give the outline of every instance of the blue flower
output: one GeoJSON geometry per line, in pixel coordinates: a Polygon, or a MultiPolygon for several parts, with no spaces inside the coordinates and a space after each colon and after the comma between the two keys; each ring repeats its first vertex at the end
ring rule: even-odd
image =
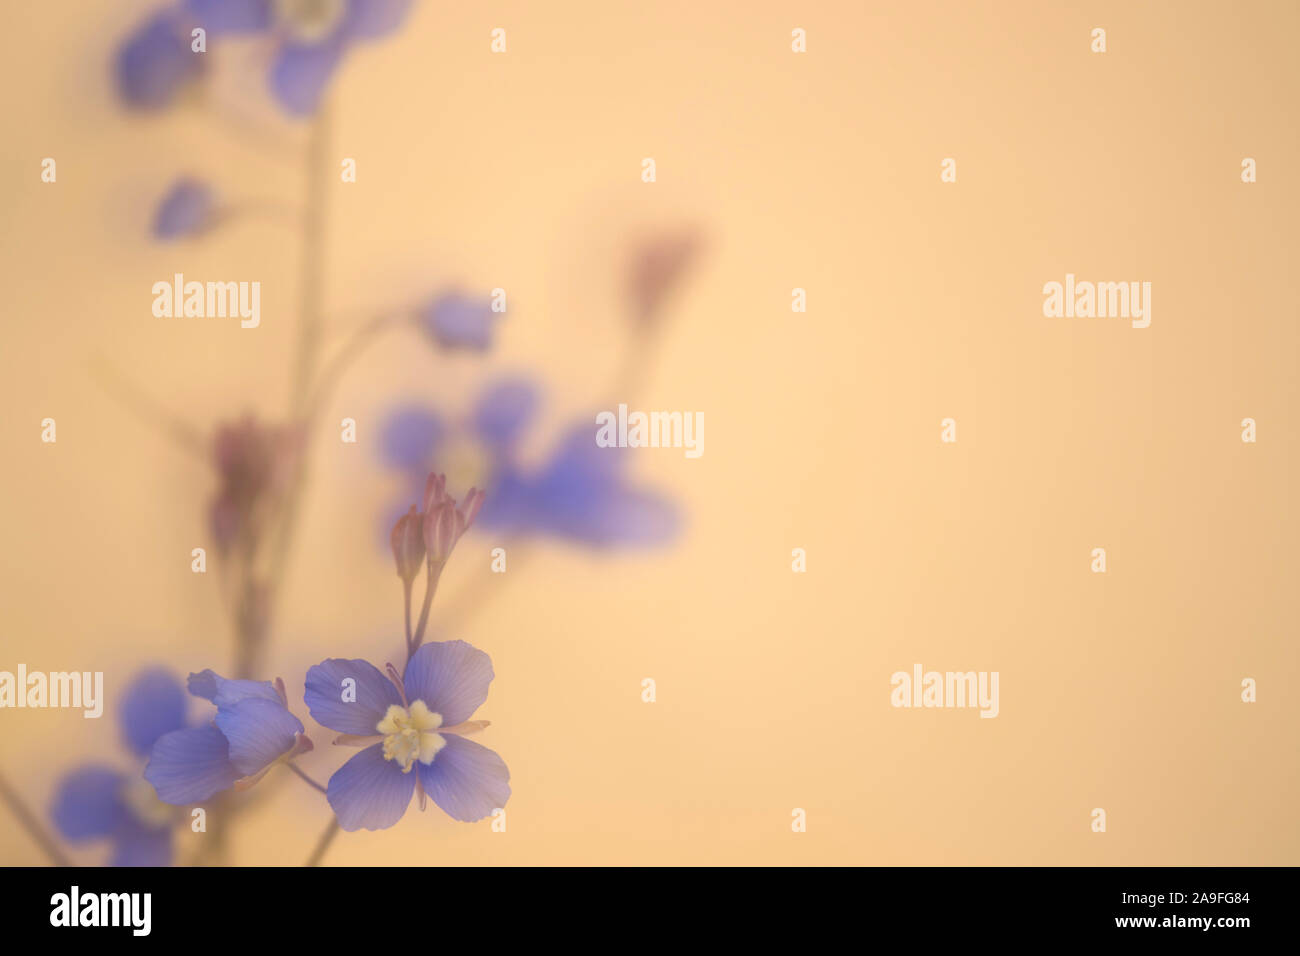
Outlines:
{"type": "Polygon", "coordinates": [[[169,240],[193,236],[205,230],[212,224],[215,210],[215,193],[206,183],[194,179],[183,178],[176,181],[160,203],[154,219],[153,233],[158,239],[169,240]]]}
{"type": "Polygon", "coordinates": [[[446,349],[462,349],[483,352],[491,346],[493,327],[502,314],[493,311],[491,299],[470,297],[457,292],[449,292],[437,297],[420,309],[418,315],[421,327],[436,344],[446,349]]]}
{"type": "Polygon", "coordinates": [[[125,42],[119,52],[116,63],[116,77],[119,94],[130,107],[147,110],[157,110],[169,105],[181,87],[201,73],[201,55],[192,51],[190,37],[181,16],[169,9],[152,14],[125,42]]]}
{"type": "MultiPolygon", "coordinates": [[[[177,819],[175,809],[161,803],[138,773],[131,775],[101,764],[88,764],[73,771],[60,782],[50,811],[55,826],[64,838],[72,842],[106,838],[112,845],[110,866],[167,866],[172,860],[171,830],[177,819]]],[[[184,726],[187,700],[178,679],[163,669],[150,669],[139,673],[125,689],[120,712],[121,729],[127,748],[142,759],[160,736],[184,726]]]]}
{"type": "Polygon", "coordinates": [[[218,711],[211,723],[199,728],[176,730],[161,736],[153,745],[144,776],[153,785],[160,800],[182,806],[205,800],[216,793],[233,787],[242,790],[257,782],[275,763],[311,749],[311,741],[303,735],[303,724],[289,712],[282,682],[225,679],[208,670],[188,676],[189,693],[215,703],[218,711]]]}
{"type": "MultiPolygon", "coordinates": [[[[430,470],[447,474],[449,486],[461,491],[472,486],[486,490],[486,501],[475,524],[481,528],[509,535],[543,535],[593,547],[652,546],[668,542],[680,526],[676,507],[662,496],[630,485],[624,473],[628,449],[597,447],[592,426],[583,422],[568,429],[541,466],[529,470],[518,464],[516,451],[540,402],[536,385],[524,379],[505,379],[485,388],[467,421],[452,424],[424,405],[408,405],[394,410],[381,427],[380,450],[382,461],[406,474],[408,486],[401,501],[408,504],[430,470]]],[[[397,506],[383,517],[384,540],[404,509],[397,506]]]]}
{"type": "Polygon", "coordinates": [[[326,797],[345,831],[388,829],[404,815],[414,793],[419,793],[422,810],[426,794],[453,819],[472,823],[503,807],[510,796],[509,771],[499,755],[465,737],[488,727],[488,722],[469,719],[485,700],[494,675],[488,655],[461,641],[426,643],[409,659],[400,685],[390,664],[391,679],[365,660],[328,659],[308,670],[304,700],[316,722],[343,734],[334,743],[365,747],[330,777],[326,797]]]}
{"type": "Polygon", "coordinates": [[[277,100],[291,115],[306,116],[316,111],[323,90],[349,49],[357,42],[386,36],[399,28],[411,5],[410,0],[315,0],[311,2],[283,2],[279,0],[186,0],[186,5],[201,25],[214,35],[269,34],[278,46],[271,62],[270,85],[277,100]]]}

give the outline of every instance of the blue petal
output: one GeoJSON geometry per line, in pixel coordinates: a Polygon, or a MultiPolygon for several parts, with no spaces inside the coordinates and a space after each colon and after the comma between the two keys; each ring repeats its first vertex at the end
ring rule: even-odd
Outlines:
{"type": "Polygon", "coordinates": [[[154,786],[160,800],[176,805],[185,805],[205,800],[217,792],[230,788],[240,776],[230,761],[227,740],[220,730],[213,726],[175,731],[161,737],[154,746],[143,776],[154,786]]]}
{"type": "Polygon", "coordinates": [[[461,736],[444,734],[446,744],[436,755],[430,764],[416,763],[423,787],[436,804],[455,820],[473,822],[490,815],[493,810],[504,807],[510,796],[509,771],[502,759],[493,751],[461,736]]]}
{"type": "Polygon", "coordinates": [[[321,725],[345,734],[374,735],[389,706],[402,703],[400,694],[390,679],[366,660],[328,659],[310,668],[306,676],[305,702],[314,720],[321,725]],[[344,681],[350,679],[355,682],[355,701],[345,701],[344,681]]]}
{"type": "Polygon", "coordinates": [[[422,645],[407,664],[404,677],[405,692],[408,702],[423,700],[428,708],[442,716],[444,726],[451,726],[469,719],[486,699],[494,674],[489,655],[458,639],[448,642],[433,642],[422,645]]]}
{"type": "Polygon", "coordinates": [[[268,30],[272,24],[272,0],[185,0],[188,9],[205,29],[214,34],[244,34],[268,30]]]}
{"type": "Polygon", "coordinates": [[[144,671],[135,677],[123,693],[120,709],[121,726],[126,745],[135,753],[142,756],[147,754],[158,738],[164,734],[184,727],[188,700],[178,679],[169,671],[158,668],[144,671]]]}
{"type": "Polygon", "coordinates": [[[376,830],[391,827],[401,818],[410,802],[416,779],[414,770],[404,774],[396,762],[383,759],[383,744],[375,744],[357,753],[332,775],[327,785],[327,798],[342,828],[347,831],[361,829],[376,830]]]}
{"type": "Polygon", "coordinates": [[[272,91],[286,111],[296,116],[308,116],[316,110],[322,93],[342,57],[346,44],[339,34],[319,44],[285,44],[272,66],[270,80],[272,91]]]}
{"type": "Polygon", "coordinates": [[[206,183],[192,179],[181,179],[175,183],[160,203],[155,216],[152,230],[155,237],[164,240],[170,240],[193,236],[207,229],[213,221],[215,205],[215,193],[206,183]]]}
{"type": "Polygon", "coordinates": [[[182,84],[200,73],[200,55],[191,51],[190,38],[177,17],[169,10],[155,15],[127,40],[119,52],[116,65],[116,76],[119,93],[129,106],[144,109],[159,109],[169,104],[182,84]]]}
{"type": "Polygon", "coordinates": [[[304,730],[302,723],[280,703],[254,698],[248,698],[234,705],[219,709],[214,722],[229,744],[229,761],[240,776],[251,776],[289,751],[295,743],[296,735],[304,730]]]}
{"type": "Polygon", "coordinates": [[[396,31],[401,25],[411,6],[411,0],[350,0],[346,18],[345,30],[353,37],[370,39],[380,37],[396,31]]]}
{"type": "Polygon", "coordinates": [[[173,857],[171,828],[156,828],[134,825],[123,828],[114,838],[114,849],[109,861],[111,867],[154,867],[170,865],[173,857]]]}
{"type": "Polygon", "coordinates": [[[408,405],[397,409],[386,418],[382,425],[379,440],[381,460],[390,466],[405,469],[423,469],[431,458],[439,442],[443,439],[446,429],[444,423],[436,413],[422,406],[408,405]]]}
{"type": "Polygon", "coordinates": [[[130,817],[119,797],[124,780],[123,774],[105,767],[90,765],[72,772],[62,780],[54,798],[51,814],[54,824],[63,837],[71,841],[107,836],[116,831],[130,817]]]}
{"type": "Polygon", "coordinates": [[[487,442],[499,448],[504,448],[514,444],[532,418],[539,403],[539,390],[532,382],[521,379],[509,379],[495,383],[483,392],[474,410],[473,421],[476,432],[487,442]]]}
{"type": "Polygon", "coordinates": [[[231,706],[249,698],[265,699],[283,704],[273,684],[268,681],[236,680],[223,678],[210,669],[204,671],[190,674],[187,681],[189,691],[192,695],[209,700],[219,708],[231,706]]]}
{"type": "Polygon", "coordinates": [[[676,535],[680,523],[677,510],[671,502],[655,494],[628,487],[621,476],[622,464],[626,461],[627,449],[597,447],[590,427],[578,426],[568,434],[540,476],[531,483],[526,496],[530,513],[528,517],[537,530],[592,546],[651,546],[666,543],[676,535]]]}
{"type": "Polygon", "coordinates": [[[479,351],[487,350],[491,346],[493,326],[501,314],[493,312],[490,300],[486,298],[473,298],[454,292],[440,296],[420,310],[421,323],[427,334],[441,347],[451,349],[461,348],[479,351]]]}

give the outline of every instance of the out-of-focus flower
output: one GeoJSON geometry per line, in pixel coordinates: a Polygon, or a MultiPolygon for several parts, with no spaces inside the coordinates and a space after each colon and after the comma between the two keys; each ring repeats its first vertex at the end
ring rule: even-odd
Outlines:
{"type": "Polygon", "coordinates": [[[166,9],[154,13],[127,39],[119,51],[116,63],[116,78],[119,95],[128,106],[144,110],[158,110],[170,104],[180,89],[202,72],[202,54],[192,52],[190,33],[184,18],[179,11],[166,9]]]}
{"type": "MultiPolygon", "coordinates": [[[[59,833],[71,843],[103,838],[111,842],[110,866],[169,866],[173,857],[171,831],[178,818],[175,808],[162,803],[139,773],[127,774],[102,764],[89,764],[72,771],[59,783],[50,814],[59,833]]],[[[159,737],[184,726],[187,700],[179,681],[164,669],[149,669],[136,676],[124,691],[119,715],[124,740],[129,750],[142,760],[159,737]]]]}
{"type": "Polygon", "coordinates": [[[643,325],[654,322],[658,317],[668,296],[678,287],[698,257],[703,242],[697,230],[690,228],[680,232],[658,236],[638,244],[632,255],[627,274],[627,294],[634,320],[643,325]]]}
{"type": "Polygon", "coordinates": [[[188,676],[189,693],[215,703],[218,711],[211,723],[202,727],[172,731],[160,737],[152,747],[144,775],[162,801],[179,806],[204,800],[225,789],[245,789],[258,781],[275,764],[313,748],[301,722],[288,711],[283,681],[228,680],[208,669],[188,676]]]}
{"type": "Polygon", "coordinates": [[[468,822],[479,820],[504,806],[510,795],[509,771],[497,753],[465,738],[488,726],[488,722],[469,719],[485,700],[494,675],[488,655],[461,641],[426,643],[410,659],[400,682],[391,664],[389,677],[365,660],[328,659],[308,670],[304,699],[315,721],[342,734],[334,743],[366,748],[348,760],[328,781],[327,797],[344,831],[388,829],[404,815],[414,793],[419,793],[422,810],[426,794],[453,819],[468,822]],[[340,690],[349,679],[355,682],[355,702],[345,702],[340,690]]]}
{"type": "MultiPolygon", "coordinates": [[[[567,431],[540,467],[526,469],[518,463],[517,451],[540,400],[537,388],[529,380],[507,379],[487,387],[466,422],[448,422],[431,409],[417,404],[392,411],[382,427],[380,443],[382,461],[406,474],[412,490],[431,470],[446,473],[449,485],[462,490],[474,485],[487,491],[477,525],[504,534],[543,535],[597,547],[653,546],[668,542],[680,524],[676,508],[663,496],[631,486],[624,473],[628,449],[596,447],[593,428],[583,422],[567,431]]],[[[385,533],[393,525],[392,511],[384,522],[385,533]]]]}
{"type": "Polygon", "coordinates": [[[218,427],[212,448],[220,485],[210,508],[212,534],[219,548],[227,549],[243,535],[258,535],[267,516],[287,491],[301,451],[301,432],[297,427],[263,425],[249,415],[239,421],[218,427]]]}
{"type": "Polygon", "coordinates": [[[299,117],[313,113],[328,82],[350,48],[358,42],[379,38],[395,32],[401,25],[411,5],[410,0],[184,0],[189,13],[212,35],[266,34],[277,45],[271,64],[270,83],[273,94],[286,111],[299,117]]]}
{"type": "Polygon", "coordinates": [[[171,240],[197,235],[211,226],[215,216],[215,193],[209,185],[196,179],[184,178],[174,183],[160,203],[154,218],[153,233],[158,239],[171,240]]]}
{"type": "Polygon", "coordinates": [[[494,312],[491,299],[471,297],[458,292],[448,292],[437,297],[418,310],[418,318],[422,328],[432,341],[442,348],[452,350],[485,351],[491,347],[493,328],[502,313],[494,312]]]}

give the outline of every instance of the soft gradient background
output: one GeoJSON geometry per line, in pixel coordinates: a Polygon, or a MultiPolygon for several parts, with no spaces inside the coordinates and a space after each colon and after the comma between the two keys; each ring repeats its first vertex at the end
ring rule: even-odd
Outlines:
{"type": "MultiPolygon", "coordinates": [[[[378,417],[397,400],[424,397],[455,410],[493,370],[531,369],[549,384],[546,427],[603,399],[626,337],[617,285],[626,242],[650,228],[697,222],[709,239],[705,258],[674,301],[665,346],[636,405],[705,412],[705,456],[645,449],[631,465],[639,481],[671,492],[689,516],[685,535],[668,551],[608,556],[553,546],[501,577],[453,634],[490,652],[498,675],[480,716],[513,774],[507,833],[413,811],[391,831],[341,835],[327,859],[336,864],[1300,864],[1296,621],[1297,311],[1295,294],[1300,9],[1293,3],[620,3],[422,3],[400,37],[356,51],[335,81],[327,306],[345,318],[449,284],[509,290],[510,310],[490,359],[438,357],[412,335],[382,341],[345,380],[325,420],[358,419],[358,445],[322,436],[270,660],[300,701],[304,668],[326,656],[394,657],[400,640],[400,585],[375,541],[375,517],[401,484],[374,459],[378,417]],[[889,675],[912,667],[1001,671],[1001,716],[890,708],[889,675]],[[1042,317],[1042,284],[1070,271],[1082,278],[1153,282],[1153,324],[1042,317]],[[359,183],[336,183],[341,157],[358,159],[359,183]],[[1089,573],[1091,548],[1108,549],[1109,573],[1089,573]],[[957,419],[959,443],[940,444],[939,421],[957,419]],[[494,26],[507,28],[509,53],[488,52],[494,26]],[[1259,183],[1240,183],[1243,156],[1258,159],[1259,183]],[[1092,27],[1107,29],[1109,53],[1089,52],[1092,27]],[[939,162],[957,158],[958,183],[940,184],[939,162]],[[1241,678],[1258,680],[1258,704],[1239,701],[1241,678]],[[807,548],[808,573],[790,573],[791,548],[807,548]],[[657,159],[659,182],[640,182],[641,157],[657,159]],[[808,289],[808,313],[790,312],[792,287],[808,289]],[[808,30],[808,54],[790,53],[793,27],[808,30]],[[1244,416],[1259,422],[1258,444],[1239,441],[1244,416]],[[1090,832],[1091,808],[1108,810],[1108,833],[1090,832]],[[791,808],[808,810],[808,833],[791,833],[791,808]],[[657,679],[658,703],[641,703],[642,678],[657,679]]],[[[42,814],[60,774],[93,754],[125,766],[111,697],[139,664],[161,660],[180,672],[229,663],[230,635],[215,576],[190,573],[190,548],[203,545],[212,476],[109,395],[94,371],[104,361],[202,428],[246,410],[284,413],[298,283],[298,237],[274,222],[239,223],[202,244],[159,246],[146,236],[154,202],[179,171],[212,179],[232,196],[298,197],[300,129],[250,105],[237,137],[195,107],[154,120],[124,114],[108,82],[112,53],[149,4],[70,1],[12,6],[0,42],[3,352],[0,669],[104,670],[110,710],[98,723],[67,711],[0,710],[0,767],[42,814]],[[151,284],[172,274],[262,282],[262,324],[153,318],[151,284]],[[43,156],[58,159],[58,184],[39,182],[43,156]],[[43,417],[58,419],[58,444],[39,442],[43,417]]],[[[284,773],[233,835],[237,863],[299,864],[329,818],[323,799],[284,773]]],[[[443,585],[448,598],[475,577],[495,543],[482,533],[461,543],[443,585]]],[[[0,862],[41,863],[38,847],[0,811],[0,862]]],[[[261,76],[226,58],[227,101],[261,97],[261,76]]],[[[346,757],[308,720],[319,745],[305,765],[323,780],[346,757]]]]}

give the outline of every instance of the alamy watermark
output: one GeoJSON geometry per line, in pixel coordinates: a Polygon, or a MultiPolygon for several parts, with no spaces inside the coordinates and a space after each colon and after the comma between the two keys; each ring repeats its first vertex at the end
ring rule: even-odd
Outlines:
{"type": "Polygon", "coordinates": [[[981,718],[996,718],[999,712],[999,672],[974,671],[954,672],[923,671],[922,664],[916,663],[911,673],[900,671],[891,675],[891,705],[897,708],[923,707],[928,708],[979,708],[981,718]]]}
{"type": "Polygon", "coordinates": [[[176,273],[170,283],[164,280],[154,283],[152,291],[155,296],[152,309],[154,317],[220,318],[239,316],[241,328],[257,328],[260,323],[260,282],[211,281],[204,283],[196,281],[185,281],[184,274],[176,273]]]}
{"type": "Polygon", "coordinates": [[[684,448],[686,458],[697,458],[703,455],[703,412],[629,412],[627,404],[619,404],[617,412],[603,411],[598,413],[595,420],[597,425],[596,444],[600,447],[654,447],[684,448]]]}
{"type": "Polygon", "coordinates": [[[0,671],[0,708],[81,708],[85,718],[99,718],[103,711],[103,672],[28,672],[25,664],[19,664],[17,672],[0,671]]]}

